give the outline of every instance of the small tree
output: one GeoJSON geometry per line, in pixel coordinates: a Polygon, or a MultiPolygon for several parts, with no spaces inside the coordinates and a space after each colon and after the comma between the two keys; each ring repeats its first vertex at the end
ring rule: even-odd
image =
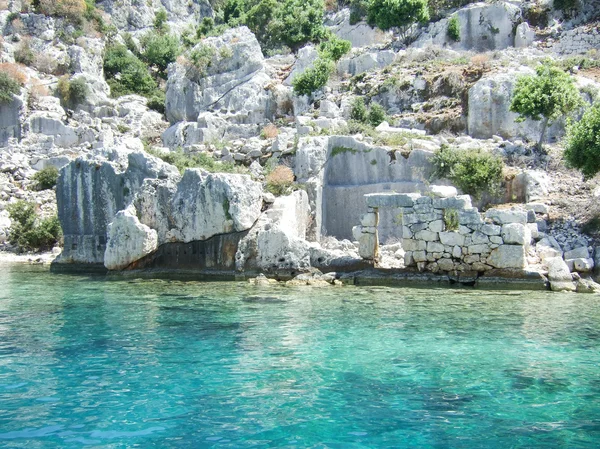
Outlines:
{"type": "Polygon", "coordinates": [[[393,27],[399,27],[400,36],[404,43],[408,43],[412,36],[412,30],[414,25],[419,22],[423,23],[429,21],[429,13],[427,0],[371,0],[368,6],[367,22],[372,26],[376,26],[383,30],[387,30],[393,27]]]}
{"type": "Polygon", "coordinates": [[[565,158],[569,166],[581,170],[585,178],[590,178],[600,172],[600,103],[597,103],[585,112],[581,120],[572,123],[568,128],[567,143],[564,154],[565,158]]]}
{"type": "Polygon", "coordinates": [[[16,81],[8,74],[6,72],[0,71],[0,103],[10,103],[13,99],[13,95],[19,95],[21,88],[18,82],[16,81]]]}
{"type": "Polygon", "coordinates": [[[520,77],[517,81],[511,105],[510,110],[519,114],[516,122],[521,122],[528,118],[538,121],[543,119],[541,134],[537,147],[541,150],[544,140],[547,127],[550,120],[554,120],[571,112],[582,104],[582,100],[576,88],[572,77],[559,68],[546,63],[538,67],[535,75],[520,77]]]}
{"type": "Polygon", "coordinates": [[[309,96],[319,89],[323,87],[327,84],[330,75],[334,69],[334,63],[326,59],[317,59],[315,62],[313,67],[306,70],[301,74],[295,77],[292,83],[294,92],[298,95],[305,95],[309,96]]]}

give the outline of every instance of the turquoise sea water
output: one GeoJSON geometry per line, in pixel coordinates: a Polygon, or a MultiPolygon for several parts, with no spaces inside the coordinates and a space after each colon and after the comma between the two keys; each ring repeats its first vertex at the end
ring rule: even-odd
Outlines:
{"type": "Polygon", "coordinates": [[[587,295],[373,287],[350,287],[323,289],[249,286],[244,283],[213,283],[137,280],[109,280],[99,277],[57,275],[30,268],[0,266],[0,448],[130,448],[591,448],[600,448],[600,298],[587,295]]]}

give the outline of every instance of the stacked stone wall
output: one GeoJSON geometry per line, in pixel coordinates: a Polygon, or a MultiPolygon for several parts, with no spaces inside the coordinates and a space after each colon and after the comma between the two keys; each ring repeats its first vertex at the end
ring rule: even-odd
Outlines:
{"type": "Polygon", "coordinates": [[[440,272],[471,271],[483,272],[494,269],[523,269],[527,267],[527,253],[533,236],[537,235],[537,225],[535,221],[535,213],[520,209],[490,209],[484,215],[471,205],[471,198],[467,195],[448,197],[440,197],[417,194],[400,194],[394,193],[365,195],[369,211],[362,217],[359,238],[361,258],[377,260],[378,247],[377,228],[379,209],[394,207],[401,208],[402,244],[405,254],[405,267],[416,267],[422,271],[440,272]]]}

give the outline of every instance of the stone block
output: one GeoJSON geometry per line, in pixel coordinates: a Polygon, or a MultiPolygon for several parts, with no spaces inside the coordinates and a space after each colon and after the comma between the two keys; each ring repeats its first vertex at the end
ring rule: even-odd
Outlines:
{"type": "Polygon", "coordinates": [[[413,258],[416,263],[426,262],[427,260],[427,255],[425,251],[414,251],[413,254],[413,258]]]}
{"type": "Polygon", "coordinates": [[[490,255],[487,258],[487,264],[493,267],[502,269],[511,268],[524,269],[527,265],[527,261],[524,247],[520,245],[502,245],[492,251],[490,255]]]}
{"type": "Polygon", "coordinates": [[[455,197],[451,198],[433,198],[433,207],[437,209],[453,209],[457,210],[468,209],[472,208],[471,198],[468,194],[455,197]]]}
{"type": "Polygon", "coordinates": [[[534,211],[532,210],[527,210],[527,223],[535,223],[536,221],[536,215],[534,211]]]}
{"type": "Polygon", "coordinates": [[[402,244],[402,248],[406,251],[424,251],[426,248],[427,244],[425,241],[421,240],[407,239],[403,239],[402,244]]]}
{"type": "Polygon", "coordinates": [[[579,258],[573,260],[574,266],[574,270],[580,273],[588,273],[592,271],[594,267],[594,263],[593,259],[589,258],[579,258]]]}
{"type": "Polygon", "coordinates": [[[435,220],[431,222],[430,222],[428,227],[431,232],[435,232],[438,233],[443,231],[444,229],[444,224],[443,220],[435,220]]]}
{"type": "Polygon", "coordinates": [[[437,198],[452,198],[456,197],[458,192],[456,188],[452,186],[431,185],[430,188],[432,194],[437,198]]]}
{"type": "Polygon", "coordinates": [[[493,244],[500,245],[504,243],[503,239],[499,236],[490,236],[489,238],[491,243],[493,244]]]}
{"type": "Polygon", "coordinates": [[[378,240],[376,234],[366,233],[362,233],[359,239],[359,253],[360,257],[364,259],[371,260],[375,257],[378,249],[378,240]]]}
{"type": "Polygon", "coordinates": [[[454,270],[454,262],[450,259],[441,259],[437,262],[440,270],[444,271],[449,272],[454,270]]]}
{"type": "Polygon", "coordinates": [[[461,247],[457,245],[458,246],[454,246],[452,250],[452,257],[457,258],[461,258],[462,254],[462,249],[461,247]]]}
{"type": "Polygon", "coordinates": [[[523,225],[527,223],[527,211],[520,209],[497,209],[493,208],[486,211],[486,218],[493,220],[497,224],[502,224],[519,223],[523,225]]]}
{"type": "Polygon", "coordinates": [[[470,264],[481,261],[480,260],[480,255],[478,254],[473,254],[464,257],[464,262],[470,264]]]}
{"type": "Polygon", "coordinates": [[[368,213],[361,216],[361,225],[367,227],[376,227],[378,224],[378,215],[374,213],[368,213]]]}
{"type": "Polygon", "coordinates": [[[549,212],[549,208],[546,204],[540,203],[528,203],[525,205],[525,209],[534,211],[537,214],[548,214],[549,212]]]}
{"type": "Polygon", "coordinates": [[[458,214],[459,218],[459,223],[462,225],[476,225],[484,223],[481,216],[476,208],[469,209],[459,210],[458,214]]]}
{"type": "Polygon", "coordinates": [[[502,238],[504,243],[508,244],[529,245],[531,241],[531,232],[529,228],[523,224],[517,223],[510,223],[502,226],[502,238]]]}
{"type": "Polygon", "coordinates": [[[431,241],[427,243],[427,250],[428,252],[437,253],[435,252],[443,253],[445,250],[444,245],[441,243],[431,241]]]}
{"type": "Polygon", "coordinates": [[[485,234],[489,236],[499,236],[501,233],[501,226],[496,225],[492,224],[485,224],[481,226],[480,231],[485,234]]]}
{"type": "Polygon", "coordinates": [[[465,242],[465,236],[457,232],[450,231],[452,232],[440,232],[439,235],[440,240],[444,245],[457,246],[463,246],[465,242]]]}
{"type": "Polygon", "coordinates": [[[564,259],[586,259],[590,258],[590,255],[587,247],[578,247],[564,253],[564,259]]]}
{"type": "Polygon", "coordinates": [[[474,245],[468,246],[468,253],[471,254],[488,254],[490,251],[489,245],[485,244],[477,244],[479,245],[474,245]]]}
{"type": "Polygon", "coordinates": [[[404,255],[404,263],[405,267],[409,267],[414,265],[416,263],[415,262],[412,251],[406,251],[404,255]]]}
{"type": "Polygon", "coordinates": [[[435,232],[432,232],[427,230],[423,230],[415,234],[415,238],[418,240],[423,240],[428,242],[433,241],[438,241],[438,238],[439,234],[435,232]]]}
{"type": "Polygon", "coordinates": [[[473,245],[485,244],[489,243],[489,239],[487,235],[479,231],[475,231],[471,236],[471,241],[473,245]]]}
{"type": "Polygon", "coordinates": [[[416,197],[417,198],[421,196],[417,194],[385,193],[366,194],[365,197],[368,206],[373,207],[414,207],[416,197]]]}

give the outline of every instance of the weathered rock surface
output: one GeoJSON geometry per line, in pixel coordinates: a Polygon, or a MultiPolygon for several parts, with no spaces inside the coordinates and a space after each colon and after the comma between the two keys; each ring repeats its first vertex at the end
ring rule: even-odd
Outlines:
{"type": "Polygon", "coordinates": [[[190,62],[170,64],[169,69],[166,97],[166,115],[170,122],[186,121],[195,122],[201,112],[216,111],[234,116],[237,123],[259,123],[271,115],[272,105],[270,91],[264,88],[272,81],[267,74],[260,45],[248,28],[242,27],[226,31],[222,36],[205,38],[191,51],[206,49],[212,56],[210,64],[204,69],[195,68],[190,62]]]}
{"type": "Polygon", "coordinates": [[[142,224],[140,222],[135,214],[135,209],[131,208],[118,212],[113,221],[108,227],[108,236],[106,248],[104,256],[104,264],[107,269],[112,270],[120,270],[126,268],[132,263],[140,259],[156,250],[158,246],[157,232],[149,227],[142,224]]]}
{"type": "Polygon", "coordinates": [[[576,287],[572,280],[571,273],[567,265],[561,257],[549,257],[544,262],[548,269],[548,277],[550,281],[551,289],[554,291],[576,291],[576,287]]]}

